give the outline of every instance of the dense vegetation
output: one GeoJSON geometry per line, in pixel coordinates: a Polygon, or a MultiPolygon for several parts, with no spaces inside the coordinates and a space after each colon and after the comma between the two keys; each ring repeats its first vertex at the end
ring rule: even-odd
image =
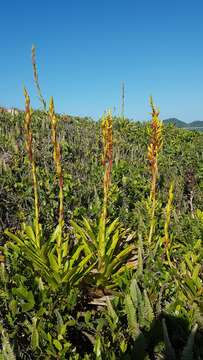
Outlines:
{"type": "Polygon", "coordinates": [[[88,118],[66,117],[55,115],[53,101],[50,102],[49,112],[31,111],[27,92],[26,94],[26,112],[13,117],[8,114],[0,114],[0,194],[1,208],[0,216],[1,248],[0,299],[1,359],[184,359],[203,359],[202,241],[203,237],[203,134],[193,131],[178,129],[171,125],[162,127],[157,110],[152,103],[152,122],[143,124],[122,118],[112,118],[108,112],[98,123],[88,118]]]}

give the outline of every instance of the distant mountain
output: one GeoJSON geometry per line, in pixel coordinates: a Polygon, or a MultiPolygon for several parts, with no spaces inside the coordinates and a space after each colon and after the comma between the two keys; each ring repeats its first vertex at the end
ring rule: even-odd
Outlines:
{"type": "Polygon", "coordinates": [[[184,122],[176,118],[169,118],[164,120],[163,119],[163,123],[167,125],[168,124],[173,124],[178,127],[180,128],[184,128],[187,127],[187,123],[184,122]]]}
{"type": "Polygon", "coordinates": [[[187,123],[176,118],[170,118],[163,120],[164,125],[173,124],[177,127],[180,128],[185,128],[193,130],[199,130],[203,131],[203,121],[195,121],[188,123],[187,123]]]}
{"type": "Polygon", "coordinates": [[[190,123],[187,125],[190,127],[199,127],[203,128],[203,121],[194,121],[190,123]]]}

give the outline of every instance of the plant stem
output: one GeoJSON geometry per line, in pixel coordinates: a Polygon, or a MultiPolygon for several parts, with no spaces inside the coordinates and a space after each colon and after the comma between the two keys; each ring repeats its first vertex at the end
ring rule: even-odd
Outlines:
{"type": "Polygon", "coordinates": [[[105,240],[105,233],[107,213],[108,204],[109,190],[111,183],[111,175],[113,160],[113,151],[112,128],[112,116],[110,112],[103,117],[102,123],[102,133],[103,147],[102,164],[104,168],[103,187],[103,196],[104,194],[102,213],[100,223],[100,229],[99,252],[99,266],[100,272],[103,267],[104,263],[105,249],[106,245],[105,240]]]}
{"type": "Polygon", "coordinates": [[[40,236],[39,215],[39,207],[38,186],[36,170],[36,167],[33,154],[32,145],[32,137],[31,124],[32,110],[30,107],[30,99],[26,89],[24,89],[25,103],[25,119],[24,123],[25,135],[25,144],[28,155],[29,160],[31,167],[32,176],[34,193],[34,197],[35,219],[35,229],[36,243],[39,248],[40,246],[40,236]]]}

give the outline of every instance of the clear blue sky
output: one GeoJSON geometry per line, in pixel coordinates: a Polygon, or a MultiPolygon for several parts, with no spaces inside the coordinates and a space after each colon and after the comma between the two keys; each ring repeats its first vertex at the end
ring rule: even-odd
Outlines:
{"type": "Polygon", "coordinates": [[[173,115],[184,121],[203,120],[203,0],[190,1],[174,0],[68,0],[48,1],[2,0],[0,15],[0,37],[1,43],[0,66],[0,106],[24,108],[23,88],[25,84],[30,94],[33,107],[41,107],[34,87],[31,60],[31,46],[35,43],[40,84],[46,100],[53,94],[57,111],[77,115],[85,115],[97,118],[108,108],[115,109],[115,115],[121,111],[121,82],[125,81],[126,93],[125,112],[126,116],[140,120],[148,119],[150,111],[148,101],[149,95],[153,95],[156,104],[160,107],[162,119],[173,115]]]}

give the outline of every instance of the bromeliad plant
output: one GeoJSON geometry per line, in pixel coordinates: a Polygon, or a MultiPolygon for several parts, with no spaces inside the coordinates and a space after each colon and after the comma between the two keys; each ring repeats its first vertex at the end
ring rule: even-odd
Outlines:
{"type": "Polygon", "coordinates": [[[102,159],[102,164],[104,169],[103,186],[103,204],[98,224],[94,228],[88,219],[84,218],[80,224],[72,221],[72,225],[79,241],[84,247],[85,256],[91,256],[91,263],[97,262],[91,274],[93,284],[102,287],[114,287],[116,282],[117,275],[134,264],[126,261],[131,257],[135,245],[129,243],[133,236],[133,235],[124,230],[118,218],[111,222],[108,219],[107,211],[108,209],[108,201],[110,193],[111,175],[113,160],[113,155],[112,116],[110,112],[103,117],[101,126],[102,128],[103,152],[102,159]]]}
{"type": "Polygon", "coordinates": [[[59,216],[58,225],[48,239],[43,234],[43,230],[39,220],[39,203],[37,177],[37,172],[34,157],[32,143],[32,133],[31,128],[32,110],[30,107],[30,97],[25,89],[25,121],[24,125],[25,129],[26,149],[31,167],[34,193],[34,206],[35,210],[34,227],[23,223],[23,228],[19,233],[14,234],[7,229],[5,232],[13,242],[7,242],[7,245],[17,252],[21,251],[22,255],[31,265],[36,273],[40,273],[41,279],[49,284],[52,289],[57,289],[61,284],[65,284],[71,287],[79,283],[81,279],[85,277],[95,264],[88,264],[92,254],[87,254],[83,257],[79,257],[84,253],[84,244],[76,245],[71,253],[69,250],[69,238],[68,234],[63,234],[63,177],[61,164],[60,145],[57,138],[57,119],[54,110],[53,100],[51,97],[49,115],[51,120],[52,138],[52,142],[54,149],[54,162],[56,170],[56,174],[59,181],[59,216]]]}

